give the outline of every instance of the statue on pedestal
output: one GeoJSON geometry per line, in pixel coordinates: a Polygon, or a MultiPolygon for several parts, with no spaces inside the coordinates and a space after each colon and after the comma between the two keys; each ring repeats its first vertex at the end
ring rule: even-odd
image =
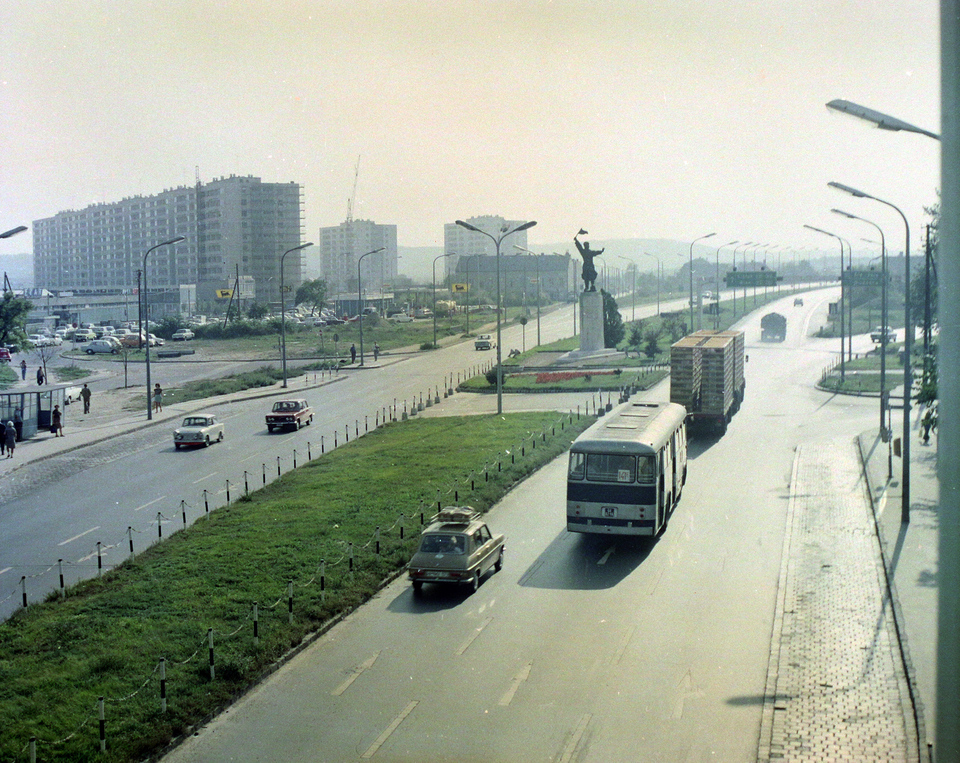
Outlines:
{"type": "Polygon", "coordinates": [[[594,258],[602,254],[606,249],[592,250],[588,242],[580,242],[577,237],[580,235],[586,235],[589,233],[581,228],[573,239],[580,254],[583,259],[582,276],[584,283],[584,291],[596,291],[595,282],[597,275],[597,271],[593,263],[594,258]]]}

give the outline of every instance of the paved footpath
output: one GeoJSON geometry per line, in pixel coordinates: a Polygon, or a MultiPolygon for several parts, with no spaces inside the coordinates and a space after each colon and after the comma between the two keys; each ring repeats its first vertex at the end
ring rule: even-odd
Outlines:
{"type": "Polygon", "coordinates": [[[791,492],[758,753],[759,761],[921,761],[920,736],[897,626],[892,615],[891,600],[868,492],[855,440],[844,438],[802,446],[796,456],[791,492]]]}

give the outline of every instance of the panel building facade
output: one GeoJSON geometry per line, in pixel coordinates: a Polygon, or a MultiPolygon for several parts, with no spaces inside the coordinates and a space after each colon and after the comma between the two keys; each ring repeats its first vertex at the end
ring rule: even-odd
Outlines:
{"type": "Polygon", "coordinates": [[[397,225],[379,224],[369,220],[348,220],[338,225],[320,228],[321,272],[327,283],[329,296],[335,298],[339,295],[357,295],[359,285],[365,295],[380,294],[394,285],[397,275],[398,256],[397,247],[397,225]],[[361,261],[358,275],[358,262],[360,257],[383,246],[384,251],[369,255],[361,261]]]}
{"type": "MultiPolygon", "coordinates": [[[[195,284],[198,302],[213,301],[217,289],[232,288],[238,276],[246,288],[245,299],[266,303],[279,303],[279,259],[283,252],[301,244],[303,231],[302,188],[296,183],[265,183],[253,176],[230,176],[191,186],[170,189],[153,196],[136,196],[117,202],[92,205],[81,210],[69,210],[34,222],[34,285],[54,291],[71,291],[78,295],[119,293],[136,287],[146,251],[157,244],[183,235],[184,241],[152,251],[146,262],[148,292],[153,294],[195,284]]],[[[294,291],[301,282],[302,252],[293,252],[285,259],[284,280],[294,291]]]]}

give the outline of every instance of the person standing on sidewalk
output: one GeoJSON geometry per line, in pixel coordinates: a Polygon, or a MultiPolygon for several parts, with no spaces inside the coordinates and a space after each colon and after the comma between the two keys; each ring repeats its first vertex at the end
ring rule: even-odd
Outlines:
{"type": "Polygon", "coordinates": [[[62,413],[59,408],[59,405],[55,405],[51,415],[51,429],[56,436],[59,437],[65,436],[63,434],[62,419],[62,413]]]}
{"type": "Polygon", "coordinates": [[[3,435],[8,458],[13,458],[17,437],[16,430],[12,421],[6,422],[6,423],[3,435]]]}
{"type": "Polygon", "coordinates": [[[25,381],[27,370],[27,364],[25,359],[22,359],[20,365],[22,380],[25,381]]]}
{"type": "Polygon", "coordinates": [[[92,393],[87,384],[85,382],[80,393],[80,397],[83,402],[83,413],[90,413],[90,402],[92,393]]]}
{"type": "Polygon", "coordinates": [[[36,377],[37,385],[42,386],[44,382],[44,375],[42,366],[38,366],[36,377]]]}
{"type": "Polygon", "coordinates": [[[153,392],[154,412],[162,412],[162,407],[163,393],[159,381],[155,385],[153,392]]]}
{"type": "Polygon", "coordinates": [[[356,361],[356,355],[357,353],[356,348],[354,344],[352,344],[350,349],[351,359],[351,364],[355,363],[356,361]]]}
{"type": "Polygon", "coordinates": [[[22,441],[23,418],[22,409],[18,407],[15,409],[13,421],[15,430],[16,441],[22,441]]]}
{"type": "Polygon", "coordinates": [[[373,352],[374,356],[374,361],[376,362],[378,360],[380,352],[380,348],[378,343],[375,343],[374,346],[373,352]]]}

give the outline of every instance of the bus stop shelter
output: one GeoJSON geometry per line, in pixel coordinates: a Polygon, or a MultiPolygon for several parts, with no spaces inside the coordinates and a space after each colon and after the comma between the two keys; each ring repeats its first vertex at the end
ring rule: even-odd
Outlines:
{"type": "Polygon", "coordinates": [[[27,388],[19,388],[15,391],[0,391],[0,421],[5,422],[15,420],[14,412],[19,408],[23,421],[23,425],[20,440],[26,440],[36,436],[38,432],[50,431],[53,407],[59,405],[65,417],[68,385],[31,387],[27,388]]]}

